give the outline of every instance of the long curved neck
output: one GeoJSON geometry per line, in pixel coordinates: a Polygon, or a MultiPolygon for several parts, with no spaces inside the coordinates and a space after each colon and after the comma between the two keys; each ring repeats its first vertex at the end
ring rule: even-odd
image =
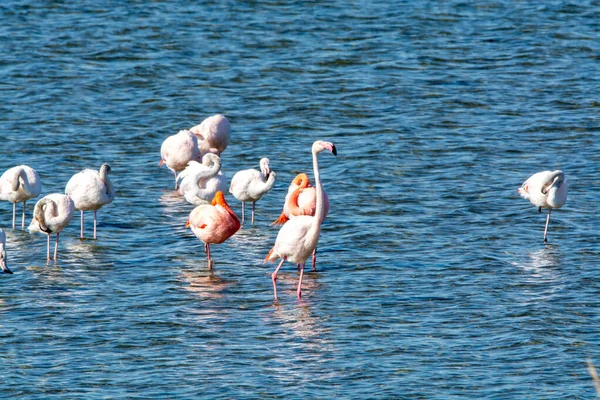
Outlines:
{"type": "Polygon", "coordinates": [[[100,170],[99,172],[101,180],[103,181],[106,187],[106,194],[110,196],[114,191],[113,185],[108,177],[108,171],[107,169],[104,165],[100,170]]]}
{"type": "Polygon", "coordinates": [[[13,181],[12,190],[15,191],[19,190],[19,189],[21,185],[21,180],[22,178],[24,185],[22,186],[25,186],[26,180],[26,176],[25,172],[23,168],[19,168],[15,173],[15,175],[13,181]]]}
{"type": "Polygon", "coordinates": [[[314,217],[313,226],[318,224],[318,230],[320,233],[320,227],[323,220],[325,216],[325,211],[323,193],[323,189],[320,177],[318,162],[318,154],[313,150],[313,165],[315,181],[316,195],[316,208],[314,217]]]}
{"type": "Polygon", "coordinates": [[[56,206],[55,202],[49,199],[41,199],[38,203],[34,210],[34,217],[38,222],[40,229],[41,230],[47,233],[49,232],[48,225],[50,221],[56,214],[56,206]]]}

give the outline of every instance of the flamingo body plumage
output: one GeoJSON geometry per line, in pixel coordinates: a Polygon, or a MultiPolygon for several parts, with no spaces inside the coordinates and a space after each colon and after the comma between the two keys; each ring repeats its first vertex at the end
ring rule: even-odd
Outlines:
{"type": "Polygon", "coordinates": [[[54,255],[54,261],[57,261],[57,256],[59,236],[60,232],[68,225],[74,216],[75,206],[73,201],[69,196],[57,193],[53,193],[44,197],[37,202],[34,208],[33,218],[28,229],[32,232],[40,232],[48,236],[47,243],[47,260],[50,260],[50,234],[56,234],[56,241],[54,255]]]}
{"type": "Polygon", "coordinates": [[[221,160],[219,156],[211,153],[207,153],[202,157],[203,162],[190,161],[185,170],[178,174],[179,186],[179,193],[190,203],[195,205],[210,204],[218,191],[224,192],[227,188],[226,179],[221,170],[221,160]]]}
{"type": "Polygon", "coordinates": [[[547,242],[547,233],[550,216],[552,210],[561,208],[567,201],[568,183],[563,172],[559,170],[555,171],[545,171],[539,172],[533,175],[524,182],[521,187],[517,189],[518,193],[524,198],[528,200],[538,208],[539,213],[543,207],[548,209],[544,233],[544,242],[547,242]]]}
{"type": "Polygon", "coordinates": [[[199,160],[200,155],[200,151],[198,147],[198,142],[196,137],[190,130],[182,130],[176,134],[168,137],[163,142],[161,146],[161,159],[159,165],[165,164],[174,174],[175,178],[175,189],[178,188],[177,174],[185,169],[188,163],[193,160],[195,161],[199,160]]]}
{"type": "Polygon", "coordinates": [[[215,149],[220,154],[225,150],[229,143],[231,128],[229,120],[224,116],[220,114],[216,114],[203,120],[201,123],[191,128],[190,130],[198,138],[198,146],[201,154],[204,155],[212,149],[215,149]]]}
{"type": "Polygon", "coordinates": [[[23,201],[22,226],[23,229],[25,225],[26,201],[36,197],[41,193],[41,182],[38,173],[32,168],[26,165],[19,165],[11,168],[4,172],[0,178],[0,200],[8,201],[13,203],[13,218],[12,227],[15,228],[16,214],[16,204],[23,201]]]}
{"type": "Polygon", "coordinates": [[[94,239],[97,238],[96,228],[97,222],[96,212],[104,205],[111,203],[115,197],[115,189],[107,175],[111,172],[111,168],[109,164],[103,164],[99,171],[90,169],[86,169],[72,176],[65,187],[65,193],[74,201],[75,209],[81,211],[81,220],[80,237],[84,238],[84,211],[94,211],[94,239]]]}
{"type": "Polygon", "coordinates": [[[270,169],[269,158],[262,158],[260,161],[260,171],[255,169],[248,169],[236,172],[232,179],[229,190],[232,195],[238,200],[242,202],[242,225],[244,224],[245,216],[244,206],[245,202],[252,202],[252,224],[254,224],[254,215],[255,203],[264,195],[271,190],[274,185],[276,176],[275,172],[270,169]]]}

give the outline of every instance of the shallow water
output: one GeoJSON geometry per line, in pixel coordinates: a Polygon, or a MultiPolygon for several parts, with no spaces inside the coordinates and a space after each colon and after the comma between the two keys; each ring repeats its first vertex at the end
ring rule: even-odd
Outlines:
{"type": "MultiPolygon", "coordinates": [[[[109,162],[118,198],[99,212],[99,240],[80,240],[77,216],[61,236],[59,262],[45,265],[45,237],[10,228],[12,205],[1,203],[0,225],[8,234],[9,265],[15,274],[0,276],[0,358],[3,368],[0,392],[5,398],[390,398],[592,398],[595,392],[585,364],[587,357],[600,366],[600,286],[595,269],[599,262],[596,198],[600,160],[598,2],[445,2],[341,2],[288,4],[281,2],[207,2],[195,6],[183,1],[126,2],[92,1],[69,3],[8,1],[0,4],[0,104],[1,170],[23,163],[37,169],[43,181],[43,194],[62,191],[71,174],[109,162]],[[184,226],[191,206],[173,192],[171,172],[157,166],[163,139],[216,113],[226,114],[232,123],[232,140],[222,159],[227,178],[267,156],[278,175],[275,188],[257,203],[257,222],[213,249],[215,271],[207,271],[202,245],[184,226]],[[338,157],[322,152],[319,163],[331,206],[319,243],[318,272],[306,272],[302,301],[294,298],[298,272],[288,263],[279,276],[279,305],[273,305],[270,275],[275,266],[262,264],[278,232],[268,224],[278,217],[289,182],[299,172],[312,172],[310,144],[319,138],[336,143],[338,157]],[[533,172],[561,168],[571,183],[567,206],[552,213],[547,246],[541,242],[545,218],[515,190],[533,172]]],[[[239,214],[240,205],[228,194],[228,200],[239,214]]],[[[92,234],[89,214],[85,234],[92,234]]]]}

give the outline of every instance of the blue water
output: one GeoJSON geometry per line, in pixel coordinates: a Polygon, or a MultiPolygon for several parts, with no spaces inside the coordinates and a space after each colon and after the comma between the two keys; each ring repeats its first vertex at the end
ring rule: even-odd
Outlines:
{"type": "MultiPolygon", "coordinates": [[[[118,198],[99,212],[98,240],[79,240],[78,217],[61,235],[58,263],[45,264],[46,237],[11,228],[12,204],[0,203],[0,225],[8,234],[7,251],[13,275],[0,276],[0,395],[4,398],[354,398],[591,399],[595,394],[585,360],[600,364],[600,298],[597,197],[600,172],[600,5],[597,1],[369,2],[278,2],[96,1],[64,2],[7,0],[0,4],[0,170],[24,163],[36,168],[43,181],[43,195],[61,191],[72,174],[110,162],[118,198]],[[216,267],[209,273],[201,244],[184,225],[191,207],[172,190],[172,173],[158,166],[163,139],[216,113],[225,113],[232,123],[231,145],[223,154],[223,171],[229,179],[238,169],[257,168],[260,157],[269,157],[278,179],[274,189],[257,203],[257,222],[211,250],[216,267]],[[294,297],[298,273],[290,263],[280,272],[278,305],[273,304],[270,274],[276,265],[262,263],[278,232],[268,224],[279,216],[288,184],[298,172],[312,172],[310,145],[320,139],[335,142],[339,156],[321,153],[321,174],[332,205],[319,242],[318,272],[306,273],[302,301],[294,297]],[[570,182],[569,202],[551,215],[548,245],[542,241],[545,217],[515,191],[534,171],[562,169],[570,182]]],[[[226,198],[239,214],[241,205],[230,195],[226,198]]],[[[87,216],[86,234],[91,236],[91,216],[87,216]]]]}

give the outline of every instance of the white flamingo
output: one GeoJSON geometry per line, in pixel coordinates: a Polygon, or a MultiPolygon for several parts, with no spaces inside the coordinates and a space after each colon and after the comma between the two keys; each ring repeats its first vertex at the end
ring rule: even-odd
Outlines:
{"type": "Polygon", "coordinates": [[[6,247],[5,249],[6,243],[6,236],[5,232],[1,229],[0,230],[0,267],[5,273],[12,274],[12,272],[7,266],[7,260],[6,247]]]}
{"type": "Polygon", "coordinates": [[[265,259],[265,262],[274,261],[281,257],[281,261],[271,276],[273,284],[275,302],[277,302],[277,289],[276,285],[277,275],[284,262],[287,260],[295,264],[301,264],[299,281],[297,291],[298,298],[301,298],[301,288],[305,263],[308,258],[313,252],[317,246],[325,211],[323,191],[323,187],[321,182],[318,164],[318,154],[327,149],[337,156],[337,150],[333,143],[321,141],[317,141],[313,143],[312,149],[313,165],[316,190],[316,211],[314,216],[298,216],[286,222],[280,230],[277,236],[275,244],[265,259]]]}
{"type": "Polygon", "coordinates": [[[68,182],[65,189],[65,194],[71,197],[74,203],[76,210],[80,210],[81,218],[80,237],[84,238],[84,211],[94,211],[94,234],[93,239],[97,238],[96,228],[97,226],[97,212],[103,205],[111,203],[115,197],[115,190],[107,175],[112,171],[110,165],[105,163],[101,167],[99,171],[90,169],[86,169],[72,176],[68,182]]]}
{"type": "Polygon", "coordinates": [[[0,200],[4,200],[13,203],[13,214],[12,227],[15,228],[16,214],[16,203],[23,202],[22,224],[22,228],[25,228],[26,200],[37,197],[41,192],[41,182],[36,171],[30,167],[25,165],[21,165],[9,169],[0,176],[0,200]]]}
{"type": "Polygon", "coordinates": [[[212,153],[208,153],[203,156],[203,162],[190,161],[185,170],[178,174],[179,186],[179,193],[190,203],[197,206],[203,204],[207,204],[211,203],[217,192],[226,190],[226,179],[221,170],[221,158],[217,155],[212,153]]]}
{"type": "Polygon", "coordinates": [[[57,255],[60,232],[67,226],[74,216],[74,202],[69,196],[57,193],[53,193],[44,197],[37,202],[34,209],[33,218],[29,227],[30,232],[40,232],[48,236],[47,243],[47,260],[50,261],[50,234],[56,234],[56,240],[54,254],[54,261],[57,261],[57,255]]]}
{"type": "Polygon", "coordinates": [[[216,114],[203,120],[202,123],[191,128],[190,131],[196,135],[198,139],[198,145],[202,155],[214,149],[220,154],[225,150],[229,143],[231,127],[228,119],[224,116],[220,114],[216,114]]]}
{"type": "Polygon", "coordinates": [[[244,203],[252,201],[252,224],[254,224],[255,202],[257,201],[272,188],[275,182],[276,174],[270,170],[268,157],[260,159],[260,171],[254,169],[250,169],[239,171],[233,176],[229,191],[238,200],[242,202],[242,225],[244,224],[245,216],[244,203]]]}
{"type": "Polygon", "coordinates": [[[195,161],[199,160],[200,153],[196,136],[188,130],[183,130],[175,135],[170,136],[165,139],[161,146],[161,159],[158,166],[165,164],[174,173],[175,181],[175,189],[178,189],[177,173],[184,170],[188,163],[193,160],[195,161]]]}
{"type": "Polygon", "coordinates": [[[557,209],[563,206],[567,199],[568,184],[562,171],[557,170],[555,171],[545,171],[539,172],[533,175],[524,182],[521,187],[517,189],[518,193],[524,198],[529,200],[533,204],[538,207],[538,212],[541,213],[541,208],[547,208],[548,211],[544,233],[544,242],[547,242],[547,231],[552,209],[557,209]]]}

